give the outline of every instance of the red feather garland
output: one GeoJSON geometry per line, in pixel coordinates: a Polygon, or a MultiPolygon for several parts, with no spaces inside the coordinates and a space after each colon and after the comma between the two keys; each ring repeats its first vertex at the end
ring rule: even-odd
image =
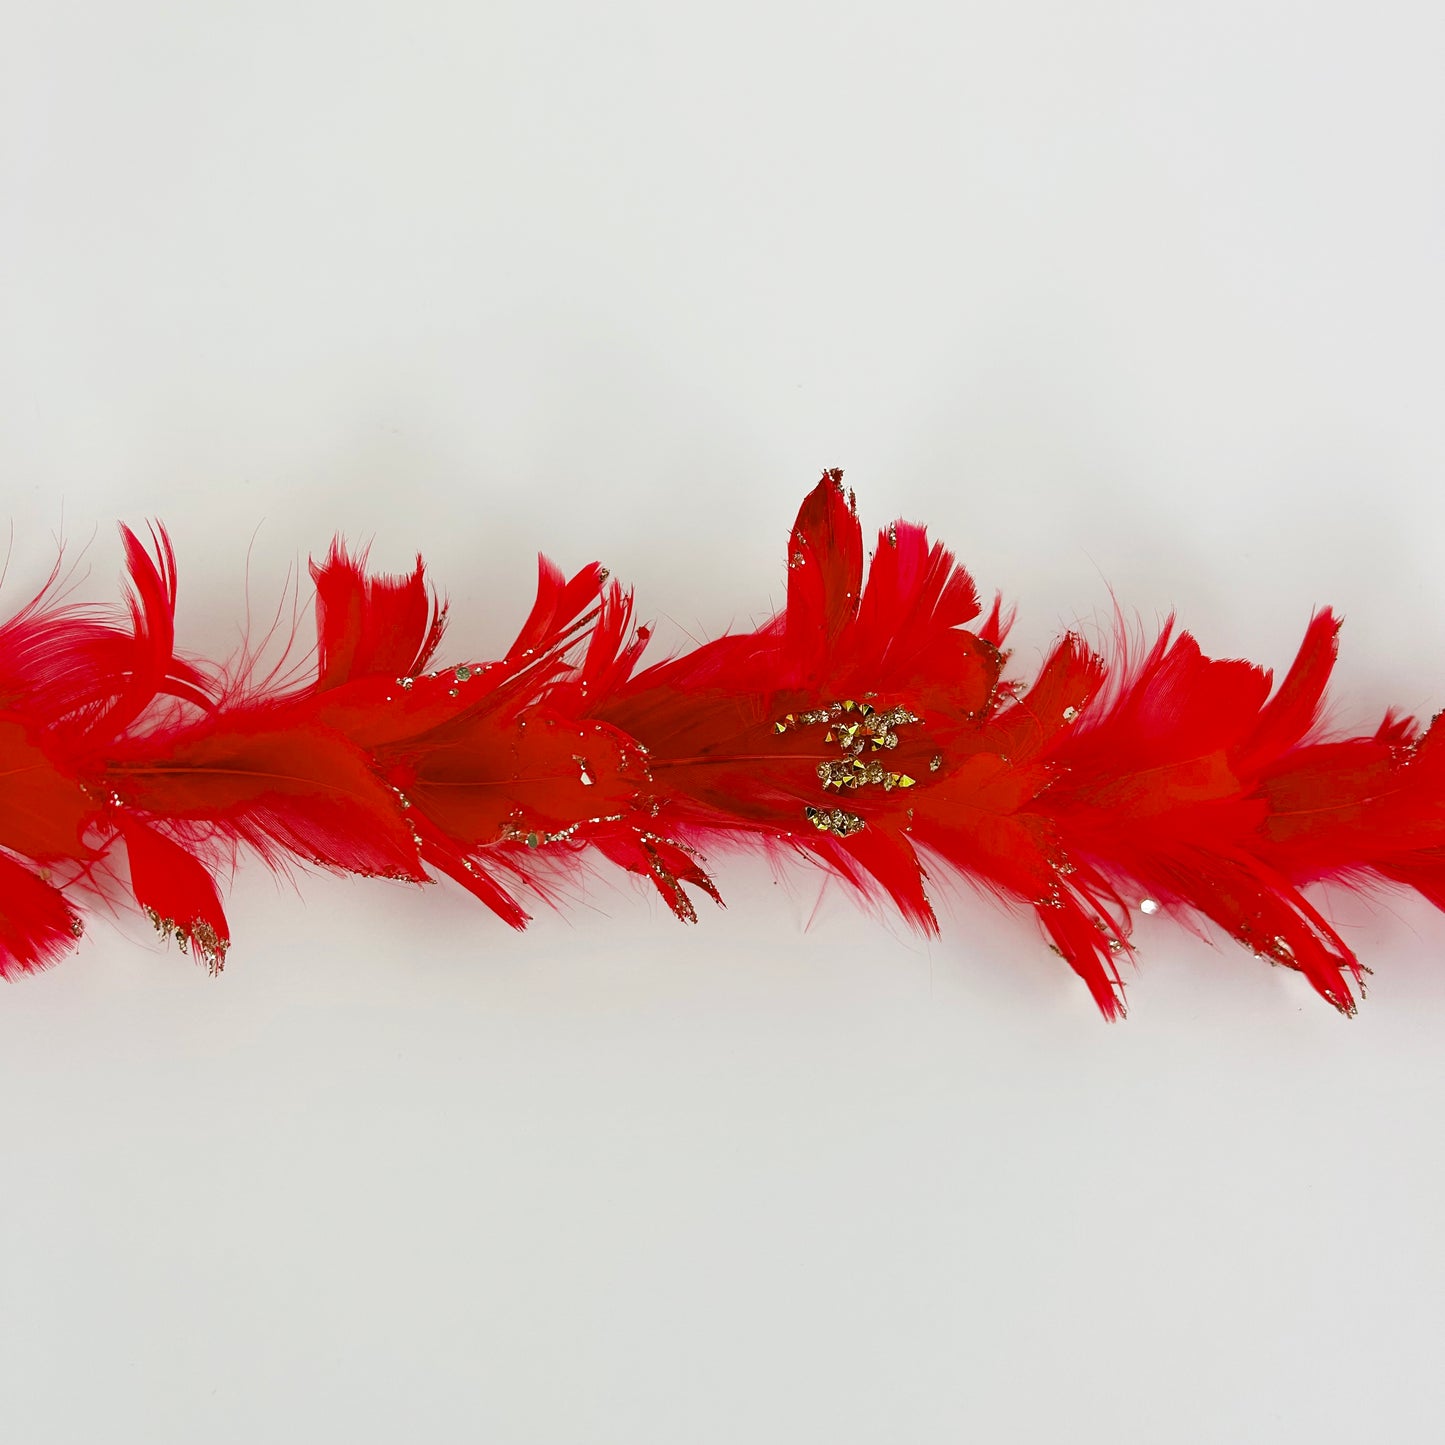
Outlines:
{"type": "Polygon", "coordinates": [[[633,598],[594,564],[569,579],[542,558],[535,604],[505,658],[432,667],[447,617],[420,561],[405,577],[374,576],[339,542],[314,566],[318,644],[313,677],[288,686],[178,657],[174,643],[176,564],[164,530],[153,528],[149,546],[122,528],[130,590],[124,612],[114,616],[60,602],[57,575],[0,630],[0,976],[51,965],[76,941],[84,897],[114,873],[161,931],[219,970],[230,941],[215,874],[247,849],[279,867],[293,862],[417,882],[446,874],[515,928],[529,921],[523,897],[552,901],[551,879],[595,856],[651,881],[678,918],[695,920],[695,895],[722,901],[701,860],[712,847],[750,839],[808,859],[930,934],[939,928],[925,886],[930,872],[963,876],[1035,916],[1046,939],[1083,980],[1106,1017],[1120,1016],[1133,908],[1214,924],[1264,958],[1296,970],[1335,1007],[1352,1013],[1362,965],[1301,889],[1325,879],[1406,885],[1445,910],[1445,737],[1390,713],[1372,737],[1322,738],[1316,729],[1340,626],[1328,610],[1316,614],[1283,681],[1246,662],[1213,660],[1169,624],[1144,658],[1110,662],[1069,633],[1030,683],[1007,677],[1002,603],[983,616],[974,581],[922,528],[899,521],[882,532],[868,567],[852,498],[833,470],[805,498],[789,540],[787,606],[764,625],[641,669],[649,629],[633,624],[633,598]]]}

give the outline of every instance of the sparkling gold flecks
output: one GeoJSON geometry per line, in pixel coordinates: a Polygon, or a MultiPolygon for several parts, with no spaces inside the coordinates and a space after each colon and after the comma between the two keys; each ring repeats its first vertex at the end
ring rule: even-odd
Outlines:
{"type": "Polygon", "coordinates": [[[682,883],[664,864],[655,845],[660,842],[670,842],[673,847],[686,847],[673,840],[666,840],[655,834],[643,833],[640,838],[651,872],[665,890],[670,904],[677,916],[685,922],[696,923],[698,919],[695,906],[686,892],[682,883]]]}
{"type": "Polygon", "coordinates": [[[886,532],[887,541],[892,546],[897,547],[897,523],[893,522],[888,525],[886,532]]]}
{"type": "Polygon", "coordinates": [[[611,822],[623,821],[628,814],[620,813],[578,820],[554,833],[535,828],[526,828],[518,818],[509,818],[503,822],[500,837],[503,841],[523,843],[530,849],[568,840],[584,828],[611,822]]]}
{"type": "Polygon", "coordinates": [[[931,759],[929,765],[929,770],[935,772],[940,769],[943,763],[943,754],[935,754],[931,759]]]}
{"type": "Polygon", "coordinates": [[[1063,711],[1062,715],[1065,722],[1073,722],[1080,715],[1080,711],[1077,707],[1071,706],[1067,706],[1063,711]]]}
{"type": "Polygon", "coordinates": [[[610,577],[610,570],[605,567],[600,567],[598,573],[598,581],[599,585],[605,583],[610,577]]]}
{"type": "Polygon", "coordinates": [[[585,786],[591,786],[595,783],[589,771],[589,765],[585,757],[573,754],[573,761],[580,766],[580,783],[585,786]]]}
{"type": "Polygon", "coordinates": [[[221,972],[224,966],[225,957],[229,946],[229,940],[220,937],[211,925],[201,920],[194,920],[191,927],[191,933],[196,945],[196,950],[213,974],[221,972]]]}
{"type": "Polygon", "coordinates": [[[156,909],[147,905],[144,911],[151,924],[164,939],[175,942],[179,953],[188,953],[190,941],[194,940],[196,956],[205,964],[213,975],[221,972],[230,940],[221,938],[209,922],[196,918],[188,925],[182,925],[172,918],[162,917],[156,909]]]}
{"type": "Polygon", "coordinates": [[[839,837],[847,837],[861,830],[865,826],[863,818],[839,808],[821,809],[808,805],[804,809],[805,818],[819,831],[830,833],[839,837]]]}
{"type": "Polygon", "coordinates": [[[82,919],[79,915],[71,915],[69,921],[69,927],[72,934],[75,938],[79,938],[83,936],[84,932],[84,923],[82,919]]]}
{"type": "Polygon", "coordinates": [[[397,678],[397,684],[405,690],[410,690],[414,685],[414,678],[408,676],[397,678]]]}
{"type": "Polygon", "coordinates": [[[697,849],[691,845],[677,838],[664,836],[654,832],[647,831],[640,834],[640,838],[645,842],[656,844],[664,843],[692,857],[696,858],[700,856],[697,849]]]}
{"type": "Polygon", "coordinates": [[[463,664],[456,667],[453,674],[456,681],[461,682],[465,682],[471,678],[472,674],[472,669],[467,665],[463,664]]]}
{"type": "Polygon", "coordinates": [[[1011,685],[1002,683],[996,676],[1003,671],[1012,655],[1012,650],[1003,648],[990,639],[979,637],[977,641],[978,646],[991,658],[996,672],[995,691],[1002,687],[1011,685]]]}
{"type": "Polygon", "coordinates": [[[790,569],[795,569],[804,565],[806,560],[804,553],[800,551],[794,551],[790,557],[788,565],[790,569]]]}
{"type": "MultiPolygon", "coordinates": [[[[1288,940],[1281,936],[1262,942],[1247,925],[1234,934],[1237,941],[1252,952],[1255,958],[1278,967],[1299,967],[1296,955],[1288,940]]],[[[1345,1016],[1352,1019],[1358,1017],[1358,1002],[1347,995],[1337,996],[1332,993],[1326,996],[1345,1016]]],[[[1363,999],[1366,993],[1365,979],[1356,977],[1356,984],[1363,999]]],[[[1361,968],[1360,972],[1368,974],[1370,970],[1361,968]]]]}

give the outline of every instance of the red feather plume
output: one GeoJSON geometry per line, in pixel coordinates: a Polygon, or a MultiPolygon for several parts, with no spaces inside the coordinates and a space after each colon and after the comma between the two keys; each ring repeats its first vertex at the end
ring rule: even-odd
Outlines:
{"type": "Polygon", "coordinates": [[[1445,732],[1390,713],[1372,737],[1322,737],[1318,720],[1337,649],[1338,619],[1318,611],[1282,681],[1244,661],[1210,659],[1170,622],[1144,657],[1108,659],[1069,633],[1030,681],[1006,676],[1009,615],[997,599],[984,617],[973,580],[923,528],[899,521],[881,533],[868,565],[851,495],[833,470],[806,496],[788,541],[786,606],[764,624],[642,668],[649,630],[634,623],[633,597],[593,564],[569,578],[542,558],[534,604],[505,657],[435,666],[448,614],[420,562],[403,577],[376,576],[338,540],[313,568],[317,637],[314,673],[298,684],[180,657],[175,650],[176,565],[166,533],[153,527],[149,546],[122,528],[129,590],[115,614],[62,603],[56,575],[0,632],[0,976],[47,966],[75,943],[84,897],[115,872],[158,928],[218,970],[231,940],[216,879],[241,855],[414,882],[449,876],[514,928],[529,921],[523,898],[555,902],[558,879],[599,859],[650,880],[677,916],[693,921],[697,894],[722,902],[701,855],[723,845],[757,842],[812,863],[928,934],[939,928],[926,888],[930,873],[965,878],[1028,913],[1110,1018],[1124,1012],[1121,972],[1135,907],[1218,928],[1351,1013],[1363,967],[1304,890],[1325,879],[1409,886],[1445,909],[1445,732]]]}

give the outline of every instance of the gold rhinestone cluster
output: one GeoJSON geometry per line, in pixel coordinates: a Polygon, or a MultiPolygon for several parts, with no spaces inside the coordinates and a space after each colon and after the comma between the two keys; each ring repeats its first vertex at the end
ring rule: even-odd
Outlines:
{"type": "MultiPolygon", "coordinates": [[[[826,726],[823,742],[836,745],[844,756],[819,762],[815,771],[825,790],[843,791],[869,785],[881,786],[885,791],[915,786],[916,780],[908,774],[887,769],[878,758],[862,756],[866,750],[875,753],[895,749],[899,744],[898,728],[920,721],[917,716],[901,705],[881,710],[863,700],[845,699],[807,712],[786,714],[774,724],[774,732],[781,735],[800,727],[826,726]]],[[[841,808],[819,808],[807,806],[804,815],[815,828],[844,838],[865,827],[862,817],[841,808]]]]}
{"type": "Polygon", "coordinates": [[[838,761],[825,761],[817,765],[816,772],[825,789],[834,788],[840,790],[876,783],[889,792],[895,787],[908,788],[914,786],[916,780],[909,775],[885,770],[880,762],[853,757],[838,761]]]}
{"type": "Polygon", "coordinates": [[[804,808],[805,818],[819,831],[830,833],[839,837],[846,837],[859,831],[865,826],[864,820],[856,814],[847,811],[841,808],[819,808],[809,805],[804,808]]]}
{"type": "Polygon", "coordinates": [[[788,713],[774,724],[775,733],[782,734],[799,727],[830,724],[823,742],[837,743],[845,754],[856,756],[862,753],[866,744],[871,742],[873,752],[898,746],[897,727],[920,721],[907,708],[899,707],[883,710],[875,709],[870,703],[847,699],[831,703],[826,707],[796,714],[788,713]],[[856,719],[849,720],[847,716],[856,712],[856,719]]]}

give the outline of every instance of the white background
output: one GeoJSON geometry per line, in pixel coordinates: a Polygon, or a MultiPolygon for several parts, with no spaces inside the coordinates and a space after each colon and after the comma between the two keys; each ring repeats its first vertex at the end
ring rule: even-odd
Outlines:
{"type": "MultiPolygon", "coordinates": [[[[394,569],[422,549],[453,600],[453,654],[502,646],[524,613],[539,547],[571,569],[596,556],[636,586],[664,646],[763,616],[781,598],[787,525],[823,465],[844,465],[867,523],[922,519],[1021,607],[1015,661],[1026,670],[1063,626],[1108,624],[1110,589],[1150,627],[1174,606],[1210,652],[1285,665],[1315,603],[1347,614],[1334,720],[1371,730],[1389,702],[1425,715],[1445,702],[1444,20],[1436,3],[667,4],[2,3],[0,35],[0,473],[15,546],[1,604],[19,605],[67,538],[97,599],[116,596],[116,520],[164,519],[180,551],[182,646],[225,653],[247,605],[268,617],[293,570],[340,529],[394,569]]],[[[965,896],[931,948],[798,878],[780,887],[756,859],[720,860],[729,908],[687,931],[641,892],[603,885],[519,939],[454,891],[311,877],[293,889],[248,866],[230,893],[236,947],[218,983],[131,921],[98,920],[69,962],[0,991],[0,1434],[7,1442],[454,1441],[521,1442],[1438,1441],[1444,1428],[1445,921],[1411,898],[1325,900],[1375,974],[1360,1018],[1339,1019],[1295,977],[1145,917],[1129,1022],[1109,1027],[1031,928],[965,896]]]]}

